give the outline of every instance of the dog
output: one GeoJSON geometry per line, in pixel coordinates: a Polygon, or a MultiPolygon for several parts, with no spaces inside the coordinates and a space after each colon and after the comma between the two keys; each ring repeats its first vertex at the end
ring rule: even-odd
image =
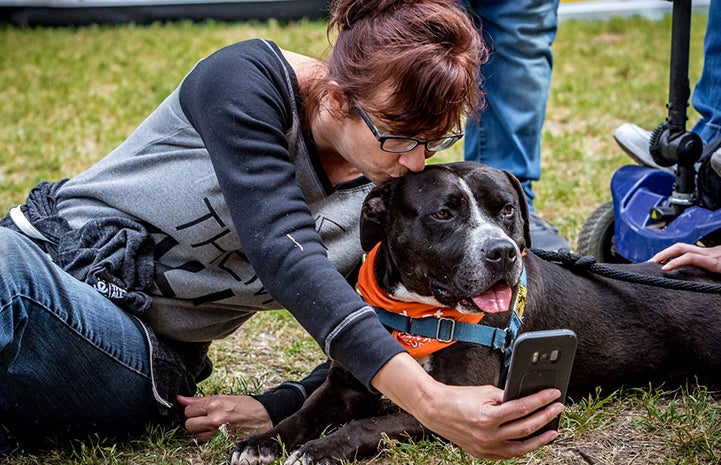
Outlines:
{"type": "MultiPolygon", "coordinates": [[[[521,321],[518,332],[560,328],[572,329],[577,335],[578,345],[568,392],[569,399],[578,399],[600,388],[608,393],[622,386],[646,386],[650,383],[679,383],[692,375],[714,386],[721,380],[721,313],[718,295],[672,290],[618,281],[591,274],[577,274],[563,266],[539,258],[530,248],[528,209],[520,183],[513,175],[471,161],[429,166],[422,172],[409,174],[376,187],[363,203],[360,239],[365,250],[375,249],[370,279],[391,299],[449,308],[464,316],[482,316],[482,325],[507,335],[515,318],[521,321]]],[[[418,438],[430,432],[403,410],[380,415],[381,396],[370,392],[339,364],[332,364],[326,382],[312,394],[300,410],[267,432],[236,444],[231,460],[232,465],[268,463],[282,455],[281,445],[292,452],[286,464],[335,463],[376,453],[384,435],[392,439],[418,438]],[[337,429],[318,440],[318,436],[332,428],[337,429]]],[[[476,343],[439,341],[446,346],[430,354],[421,354],[418,360],[433,377],[448,385],[497,385],[505,363],[502,351],[476,343]]],[[[645,275],[713,282],[714,274],[690,267],[664,274],[656,263],[611,266],[645,275]]],[[[425,338],[397,331],[413,343],[425,338]]]]}

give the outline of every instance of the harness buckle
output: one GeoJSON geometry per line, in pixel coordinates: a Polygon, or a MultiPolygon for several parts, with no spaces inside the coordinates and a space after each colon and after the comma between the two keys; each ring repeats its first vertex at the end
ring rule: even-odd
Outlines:
{"type": "Polygon", "coordinates": [[[454,336],[456,321],[452,319],[448,318],[439,318],[437,325],[435,338],[441,342],[451,342],[454,340],[454,336]],[[441,333],[443,324],[443,322],[450,322],[450,327],[443,333],[449,333],[448,337],[446,338],[441,337],[441,333]]]}

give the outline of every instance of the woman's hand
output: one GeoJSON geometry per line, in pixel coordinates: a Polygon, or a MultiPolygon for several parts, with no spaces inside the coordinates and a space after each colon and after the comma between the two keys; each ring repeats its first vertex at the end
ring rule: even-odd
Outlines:
{"type": "Polygon", "coordinates": [[[525,440],[520,440],[547,424],[563,410],[563,404],[554,401],[560,397],[560,391],[549,389],[527,397],[502,403],[503,391],[492,386],[448,386],[435,381],[407,354],[399,354],[393,358],[381,369],[372,382],[375,387],[434,432],[455,443],[477,458],[502,459],[523,455],[555,439],[559,433],[555,431],[548,431],[525,440]]]}
{"type": "Polygon", "coordinates": [[[529,414],[558,399],[560,395],[559,390],[546,390],[528,397],[502,403],[503,391],[492,386],[444,386],[439,390],[438,399],[430,399],[430,405],[437,404],[435,415],[428,417],[426,424],[437,433],[455,443],[476,457],[491,459],[504,459],[523,455],[536,449],[556,438],[559,434],[555,431],[549,431],[537,436],[521,441],[520,439],[531,434],[548,423],[563,410],[563,405],[557,402],[528,417],[529,414]],[[438,415],[442,410],[446,415],[438,415]]]}
{"type": "Polygon", "coordinates": [[[657,254],[650,260],[657,263],[663,264],[662,269],[668,271],[686,265],[690,265],[700,267],[716,273],[721,273],[721,246],[706,248],[684,243],[677,243],[657,254]]]}
{"type": "Polygon", "coordinates": [[[213,438],[218,432],[221,425],[226,425],[236,438],[242,438],[254,434],[258,434],[267,431],[273,426],[267,412],[260,402],[250,396],[230,395],[213,395],[202,397],[191,397],[177,396],[177,400],[184,408],[186,430],[194,436],[196,440],[204,442],[213,438]]]}

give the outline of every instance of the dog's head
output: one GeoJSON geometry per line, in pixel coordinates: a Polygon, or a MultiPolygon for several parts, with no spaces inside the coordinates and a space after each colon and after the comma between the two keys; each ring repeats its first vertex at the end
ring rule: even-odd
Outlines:
{"type": "Polygon", "coordinates": [[[521,251],[530,246],[527,205],[520,183],[511,174],[473,162],[461,162],[444,165],[430,165],[422,172],[409,174],[376,187],[367,197],[363,206],[361,224],[361,243],[366,251],[381,242],[375,272],[380,286],[390,295],[399,300],[419,302],[455,308],[462,313],[486,312],[490,313],[506,311],[522,271],[521,251]]]}

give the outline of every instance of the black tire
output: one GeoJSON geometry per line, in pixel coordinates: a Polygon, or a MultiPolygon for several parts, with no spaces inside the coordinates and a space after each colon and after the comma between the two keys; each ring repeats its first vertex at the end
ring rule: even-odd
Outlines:
{"type": "Polygon", "coordinates": [[[601,205],[588,217],[579,234],[577,242],[577,253],[584,256],[591,255],[595,257],[597,262],[610,263],[628,263],[628,260],[618,254],[615,249],[614,242],[614,210],[612,202],[608,202],[601,205]]]}

